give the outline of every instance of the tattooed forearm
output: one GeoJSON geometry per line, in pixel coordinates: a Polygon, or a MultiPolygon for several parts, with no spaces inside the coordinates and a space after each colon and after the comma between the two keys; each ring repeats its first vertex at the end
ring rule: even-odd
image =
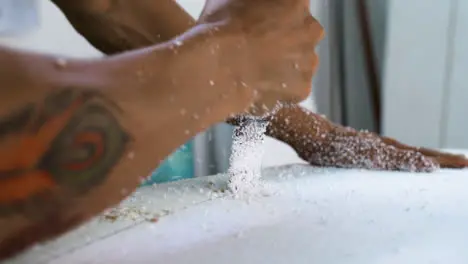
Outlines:
{"type": "Polygon", "coordinates": [[[97,92],[79,89],[68,88],[50,94],[40,102],[28,105],[18,111],[0,119],[0,214],[25,214],[30,217],[41,218],[57,213],[60,209],[70,198],[90,190],[103,181],[122,156],[129,141],[129,137],[117,120],[120,110],[116,105],[97,92]]]}

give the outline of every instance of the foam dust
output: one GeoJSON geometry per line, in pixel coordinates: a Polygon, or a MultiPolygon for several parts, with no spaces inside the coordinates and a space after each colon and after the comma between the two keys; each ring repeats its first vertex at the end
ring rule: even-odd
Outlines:
{"type": "Polygon", "coordinates": [[[262,159],[264,152],[263,144],[265,139],[265,132],[269,122],[264,119],[253,117],[245,117],[235,129],[233,135],[233,141],[232,150],[230,158],[230,167],[228,171],[229,178],[228,187],[236,197],[258,193],[262,188],[261,175],[262,159]]]}

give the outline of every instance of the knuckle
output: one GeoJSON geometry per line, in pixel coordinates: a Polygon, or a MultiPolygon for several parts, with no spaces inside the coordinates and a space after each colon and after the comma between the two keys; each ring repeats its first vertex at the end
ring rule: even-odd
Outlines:
{"type": "Polygon", "coordinates": [[[305,24],[309,34],[312,36],[312,40],[313,39],[316,41],[323,39],[325,33],[324,30],[323,26],[311,15],[308,15],[305,19],[305,24]]]}

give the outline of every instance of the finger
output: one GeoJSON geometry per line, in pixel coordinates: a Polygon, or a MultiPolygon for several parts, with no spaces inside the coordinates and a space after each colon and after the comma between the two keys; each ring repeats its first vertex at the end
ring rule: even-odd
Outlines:
{"type": "Polygon", "coordinates": [[[323,28],[319,21],[311,15],[309,14],[310,15],[306,16],[304,20],[305,28],[312,44],[315,45],[324,38],[325,33],[323,28]]]}
{"type": "Polygon", "coordinates": [[[468,166],[468,159],[464,156],[444,155],[435,158],[439,163],[442,168],[467,168],[468,166]]]}
{"type": "Polygon", "coordinates": [[[454,158],[461,159],[459,158],[466,159],[466,156],[462,154],[456,154],[444,152],[439,151],[427,148],[417,148],[417,152],[418,151],[425,155],[435,157],[439,157],[454,158]]]}
{"type": "Polygon", "coordinates": [[[448,153],[426,148],[420,148],[412,146],[406,145],[394,139],[386,137],[381,137],[382,141],[389,145],[391,145],[399,149],[404,150],[412,150],[420,153],[428,157],[431,157],[435,159],[440,163],[441,167],[448,168],[461,168],[468,167],[468,160],[465,155],[448,153]]]}

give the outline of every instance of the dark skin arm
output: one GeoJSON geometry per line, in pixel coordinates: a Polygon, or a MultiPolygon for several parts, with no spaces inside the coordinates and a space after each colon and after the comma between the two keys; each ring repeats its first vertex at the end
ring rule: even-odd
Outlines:
{"type": "MultiPolygon", "coordinates": [[[[439,166],[446,168],[463,168],[468,166],[468,160],[462,155],[455,155],[434,150],[406,145],[392,138],[384,137],[371,133],[358,131],[332,123],[325,118],[297,105],[289,105],[280,109],[270,117],[271,123],[267,131],[267,135],[286,143],[295,149],[299,156],[313,165],[393,170],[430,171],[439,166]],[[339,149],[344,147],[351,150],[356,157],[341,155],[339,149]],[[368,148],[361,147],[369,144],[373,146],[368,148]]],[[[89,0],[77,6],[68,0],[53,0],[61,9],[78,32],[88,39],[90,43],[106,54],[111,54],[151,45],[158,42],[170,39],[185,31],[197,22],[188,14],[173,0],[151,0],[129,1],[89,0]]],[[[228,123],[237,124],[236,119],[230,119],[228,123]]],[[[201,15],[201,20],[207,11],[201,15]]]]}
{"type": "Polygon", "coordinates": [[[186,13],[183,9],[172,0],[156,1],[145,0],[139,1],[92,0],[77,1],[69,0],[52,0],[61,10],[66,16],[76,30],[81,34],[95,47],[104,53],[108,55],[150,46],[159,43],[167,41],[191,28],[195,23],[192,17],[186,13]]]}

